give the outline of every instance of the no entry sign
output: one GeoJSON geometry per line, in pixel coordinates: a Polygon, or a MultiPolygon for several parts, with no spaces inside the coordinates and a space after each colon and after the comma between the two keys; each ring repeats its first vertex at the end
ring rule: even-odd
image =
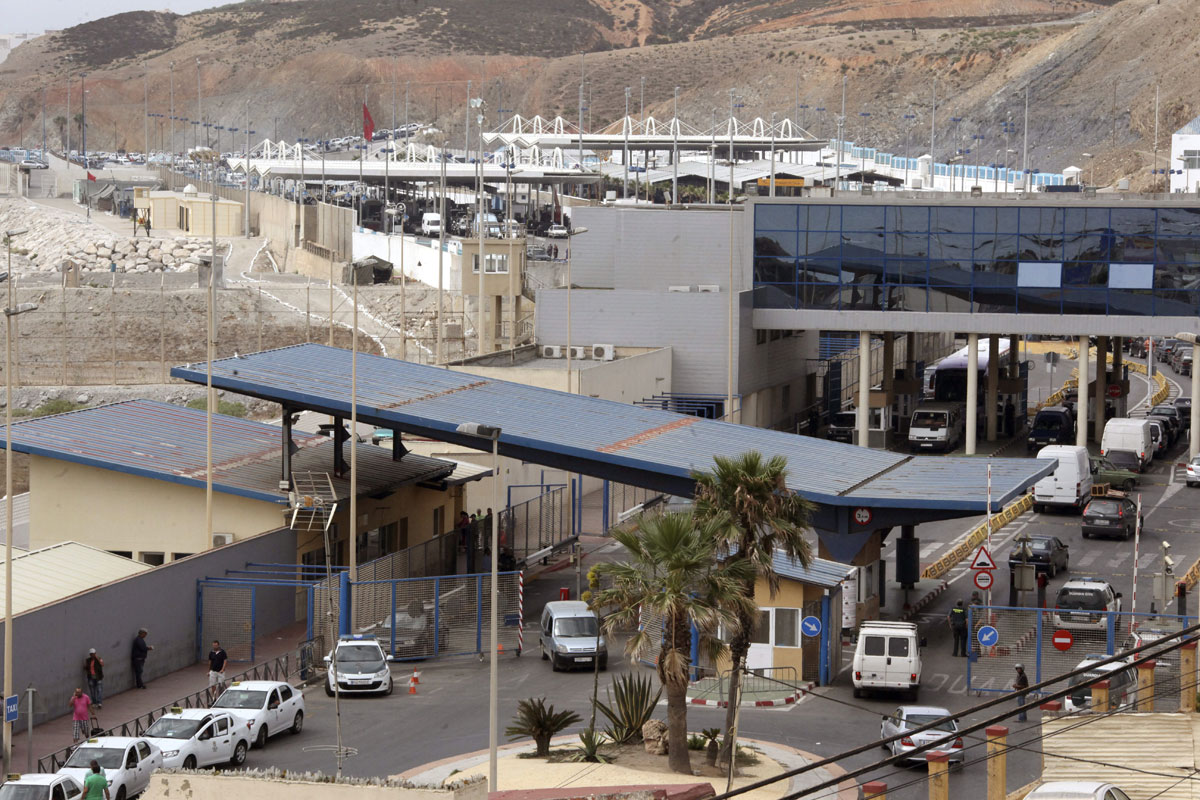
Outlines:
{"type": "Polygon", "coordinates": [[[978,570],[974,574],[974,583],[979,589],[985,591],[991,588],[993,584],[993,576],[990,571],[978,570]]]}
{"type": "Polygon", "coordinates": [[[1054,632],[1052,639],[1053,646],[1060,651],[1067,651],[1072,647],[1073,641],[1073,637],[1070,631],[1060,629],[1054,632]]]}

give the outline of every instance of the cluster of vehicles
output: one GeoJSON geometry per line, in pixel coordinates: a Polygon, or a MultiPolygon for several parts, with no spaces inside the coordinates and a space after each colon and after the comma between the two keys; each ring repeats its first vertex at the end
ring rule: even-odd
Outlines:
{"type": "Polygon", "coordinates": [[[1191,376],[1193,355],[1191,345],[1174,338],[1157,338],[1152,339],[1137,339],[1127,340],[1127,348],[1129,353],[1136,357],[1148,357],[1152,348],[1155,361],[1166,364],[1174,370],[1177,374],[1191,376]]]}
{"type": "Polygon", "coordinates": [[[97,736],[78,744],[58,773],[11,775],[0,789],[0,800],[79,800],[92,760],[97,761],[106,779],[112,800],[125,800],[145,791],[155,770],[162,768],[198,768],[217,765],[242,766],[251,747],[266,747],[268,738],[284,732],[301,733],[306,705],[300,689],[280,681],[244,681],[232,683],[209,708],[184,709],[175,706],[156,720],[141,736],[97,736]]]}

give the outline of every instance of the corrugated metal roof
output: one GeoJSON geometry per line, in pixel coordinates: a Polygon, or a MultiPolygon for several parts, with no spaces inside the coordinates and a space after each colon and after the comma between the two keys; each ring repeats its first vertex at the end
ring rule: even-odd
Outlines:
{"type": "Polygon", "coordinates": [[[1160,800],[1200,800],[1200,784],[1191,779],[1198,765],[1195,751],[1196,719],[1193,715],[1155,713],[1121,713],[1106,717],[1080,719],[1075,715],[1054,719],[1044,719],[1042,724],[1044,763],[1042,781],[1100,781],[1111,782],[1121,788],[1134,800],[1153,798],[1160,800]]]}
{"type": "Polygon", "coordinates": [[[777,549],[773,558],[774,569],[779,575],[813,585],[830,588],[838,585],[857,569],[855,566],[819,558],[813,558],[809,567],[805,568],[797,562],[787,557],[783,551],[777,549]]]}
{"type": "Polygon", "coordinates": [[[459,485],[493,475],[492,469],[467,462],[451,459],[447,459],[455,465],[454,471],[449,477],[444,479],[448,485],[459,485]]]}
{"type": "MultiPolygon", "coordinates": [[[[200,410],[147,400],[135,400],[14,423],[13,450],[186,485],[204,487],[206,477],[206,413],[200,410]]],[[[280,504],[288,502],[286,494],[280,490],[282,435],[279,427],[215,413],[213,420],[214,490],[280,504]]],[[[368,444],[359,444],[359,494],[369,494],[415,482],[438,479],[453,472],[453,463],[408,453],[400,462],[392,461],[391,450],[368,444]]],[[[293,440],[298,449],[292,459],[293,471],[332,472],[334,443],[329,437],[293,431],[293,440]]],[[[349,497],[349,475],[332,479],[338,500],[349,497]]],[[[8,434],[0,425],[0,440],[7,446],[8,434]]]]}
{"type": "MultiPolygon", "coordinates": [[[[149,565],[80,543],[69,541],[14,556],[12,563],[13,575],[13,613],[21,613],[150,569],[149,565]]],[[[4,570],[0,570],[0,596],[4,593],[4,570]]]]}
{"type": "MultiPolygon", "coordinates": [[[[788,486],[813,501],[834,506],[867,506],[986,513],[987,458],[914,457],[577,395],[359,353],[357,403],[359,420],[477,449],[486,449],[480,439],[456,433],[458,423],[473,422],[501,427],[500,453],[512,457],[684,495],[690,494],[692,471],[709,469],[714,455],[737,456],[749,450],[788,458],[788,486]]],[[[304,344],[214,362],[213,386],[304,408],[350,417],[350,351],[314,344],[304,344]]],[[[1054,463],[1023,459],[994,459],[993,464],[993,510],[997,510],[1054,468],[1054,463]]],[[[202,364],[172,368],[172,376],[199,383],[206,379],[202,364]]]]}

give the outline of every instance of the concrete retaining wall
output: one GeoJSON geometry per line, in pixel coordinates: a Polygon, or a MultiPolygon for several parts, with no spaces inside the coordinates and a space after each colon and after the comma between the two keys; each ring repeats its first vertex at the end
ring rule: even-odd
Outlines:
{"type": "Polygon", "coordinates": [[[154,776],[142,797],[148,800],[223,800],[244,797],[259,800],[486,800],[486,780],[455,783],[449,788],[425,787],[399,783],[389,786],[380,786],[361,783],[341,783],[287,779],[262,775],[220,775],[192,772],[160,772],[154,776]]]}

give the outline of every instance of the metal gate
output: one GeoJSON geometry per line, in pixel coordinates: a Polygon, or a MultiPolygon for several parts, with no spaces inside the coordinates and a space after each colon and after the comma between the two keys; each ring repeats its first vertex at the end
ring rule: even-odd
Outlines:
{"type": "MultiPolygon", "coordinates": [[[[348,621],[351,632],[373,635],[396,659],[423,659],[443,655],[486,653],[490,646],[491,573],[469,575],[351,582],[353,620],[348,621]]],[[[520,656],[524,646],[523,603],[523,580],[521,572],[503,572],[498,574],[499,616],[499,645],[503,651],[520,656]]]]}
{"type": "Polygon", "coordinates": [[[197,589],[197,614],[198,618],[196,650],[203,654],[205,645],[219,639],[231,662],[253,661],[255,657],[255,586],[250,584],[200,580],[197,589]]]}
{"type": "MultiPolygon", "coordinates": [[[[970,635],[967,674],[968,689],[977,693],[1011,691],[1017,663],[1022,663],[1031,683],[1039,683],[1075,669],[1085,658],[1110,656],[1136,646],[1170,638],[1172,634],[1195,622],[1195,618],[1171,615],[1121,612],[1069,612],[1059,609],[972,606],[967,610],[970,635]],[[980,630],[990,625],[984,638],[996,642],[990,646],[981,645],[980,630]]],[[[1163,709],[1177,710],[1180,672],[1179,651],[1175,650],[1156,658],[1155,681],[1155,702],[1163,709]]]]}
{"type": "Polygon", "coordinates": [[[605,481],[604,488],[605,505],[603,523],[606,535],[610,528],[620,525],[638,514],[649,510],[664,499],[663,493],[643,487],[605,481]]]}

